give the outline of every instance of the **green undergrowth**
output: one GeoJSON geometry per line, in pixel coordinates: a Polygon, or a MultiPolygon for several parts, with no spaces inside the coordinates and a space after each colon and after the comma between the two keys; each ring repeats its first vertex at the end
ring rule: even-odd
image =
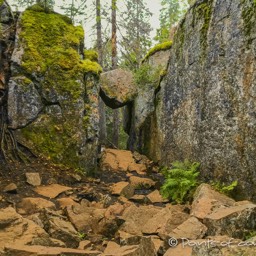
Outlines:
{"type": "Polygon", "coordinates": [[[144,63],[140,66],[140,67],[134,74],[135,81],[138,87],[143,89],[145,86],[154,85],[154,86],[156,89],[159,85],[160,80],[162,76],[166,75],[166,70],[161,66],[156,67],[152,67],[150,64],[144,63]]]}
{"type": "Polygon", "coordinates": [[[199,184],[198,178],[199,174],[199,168],[200,164],[197,162],[191,162],[186,160],[183,162],[177,161],[172,163],[172,167],[170,168],[166,167],[162,169],[162,173],[165,177],[165,181],[161,188],[160,192],[164,198],[169,199],[177,203],[183,203],[192,199],[194,190],[199,184]]]}
{"type": "Polygon", "coordinates": [[[170,49],[172,45],[172,41],[168,41],[160,44],[155,45],[154,47],[150,49],[144,58],[142,62],[146,61],[149,57],[155,54],[156,52],[168,50],[170,49]]]}
{"type": "Polygon", "coordinates": [[[0,0],[0,4],[1,6],[4,2],[4,0],[0,0]]]}
{"type": "Polygon", "coordinates": [[[228,196],[230,196],[232,197],[233,190],[234,191],[238,184],[238,183],[237,179],[235,182],[234,180],[231,184],[227,185],[226,183],[221,183],[220,181],[212,182],[210,183],[213,188],[219,192],[228,196]]]}

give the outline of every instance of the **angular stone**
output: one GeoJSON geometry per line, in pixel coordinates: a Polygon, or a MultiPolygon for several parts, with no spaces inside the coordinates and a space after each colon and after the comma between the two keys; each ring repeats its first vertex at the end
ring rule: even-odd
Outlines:
{"type": "Polygon", "coordinates": [[[143,195],[135,195],[130,198],[128,199],[134,202],[141,203],[142,204],[146,202],[146,197],[143,195]]]}
{"type": "Polygon", "coordinates": [[[125,182],[119,182],[115,184],[111,187],[112,195],[119,195],[119,196],[121,195],[129,199],[130,198],[134,195],[134,187],[129,184],[131,183],[125,182]]]}
{"type": "Polygon", "coordinates": [[[8,255],[30,256],[58,256],[62,255],[63,256],[73,256],[71,255],[77,256],[81,255],[82,256],[97,256],[101,255],[101,252],[97,251],[91,251],[76,249],[65,248],[59,247],[55,247],[35,246],[31,246],[25,245],[27,246],[11,245],[7,245],[5,249],[5,253],[8,255]]]}
{"type": "Polygon", "coordinates": [[[70,198],[59,198],[61,199],[57,199],[58,204],[59,202],[59,207],[62,209],[66,208],[68,206],[78,206],[79,204],[72,199],[70,198]]]}
{"type": "Polygon", "coordinates": [[[130,165],[135,163],[133,157],[132,152],[130,151],[123,150],[109,149],[105,149],[102,156],[100,164],[102,170],[121,171],[128,171],[130,165]]]}
{"type": "Polygon", "coordinates": [[[174,238],[176,239],[185,238],[191,240],[195,240],[200,239],[204,237],[207,231],[207,227],[203,224],[196,218],[195,217],[191,217],[185,221],[184,222],[169,233],[169,236],[174,238]]]}
{"type": "Polygon", "coordinates": [[[231,237],[243,239],[246,233],[250,233],[251,231],[255,230],[256,226],[255,220],[256,212],[256,205],[251,203],[252,204],[246,204],[238,206],[235,206],[227,208],[222,208],[218,209],[214,212],[208,215],[204,218],[203,222],[208,228],[207,235],[227,235],[231,237]]]}
{"type": "Polygon", "coordinates": [[[196,217],[200,219],[202,219],[214,211],[219,208],[233,206],[235,203],[235,201],[227,196],[216,191],[209,185],[207,184],[201,184],[197,189],[194,195],[194,199],[192,205],[191,211],[191,215],[196,217]]]}
{"type": "Polygon", "coordinates": [[[26,173],[25,176],[26,174],[27,183],[33,186],[40,186],[41,184],[41,178],[39,173],[26,173]]]}
{"type": "MultiPolygon", "coordinates": [[[[192,249],[194,248],[190,247],[184,247],[180,244],[175,247],[173,249],[172,247],[168,249],[164,255],[165,256],[182,256],[180,255],[185,256],[195,256],[192,253],[192,249]]],[[[197,256],[199,256],[198,254],[197,256]]],[[[205,254],[204,256],[206,256],[205,254]]]]}
{"type": "MultiPolygon", "coordinates": [[[[0,211],[0,251],[2,251],[5,246],[10,245],[18,245],[35,244],[48,246],[52,244],[48,234],[42,228],[37,225],[32,221],[24,218],[16,212],[14,208],[8,207],[0,211]]],[[[15,255],[14,253],[10,255],[15,255]]]]}
{"type": "Polygon", "coordinates": [[[113,242],[109,242],[105,250],[103,255],[106,256],[154,256],[156,255],[156,251],[155,250],[154,245],[150,238],[142,237],[140,243],[137,245],[132,245],[120,246],[117,244],[113,242]]]}
{"type": "Polygon", "coordinates": [[[58,217],[52,217],[49,219],[48,228],[48,232],[52,238],[54,238],[63,241],[66,245],[67,247],[72,248],[77,248],[79,244],[79,240],[78,233],[75,229],[73,225],[71,223],[64,220],[58,217]]]}
{"type": "Polygon", "coordinates": [[[91,247],[92,243],[91,241],[87,240],[82,240],[84,241],[80,241],[78,249],[82,250],[89,249],[91,247]]]}
{"type": "Polygon", "coordinates": [[[103,219],[105,215],[106,209],[99,209],[91,207],[81,206],[68,206],[66,209],[67,215],[70,221],[75,227],[79,232],[81,232],[85,233],[90,232],[97,233],[100,227],[99,226],[99,221],[103,219]]]}
{"type": "Polygon", "coordinates": [[[170,201],[166,199],[163,199],[163,198],[160,193],[159,190],[155,190],[146,196],[149,201],[154,204],[155,203],[164,203],[170,201]]]}
{"type": "Polygon", "coordinates": [[[35,188],[34,191],[39,194],[49,198],[55,198],[60,194],[64,192],[73,189],[70,187],[64,186],[57,184],[50,184],[52,185],[44,186],[40,186],[35,188]]]}
{"type": "Polygon", "coordinates": [[[152,179],[148,178],[143,178],[135,176],[131,176],[129,179],[131,185],[135,188],[141,188],[139,187],[145,188],[149,188],[154,187],[155,183],[152,179]]]}
{"type": "Polygon", "coordinates": [[[101,90],[100,93],[101,97],[105,103],[107,105],[112,108],[116,108],[124,106],[135,98],[137,91],[137,89],[132,72],[126,70],[120,69],[114,69],[116,70],[109,71],[101,74],[100,79],[101,90]]]}
{"type": "Polygon", "coordinates": [[[147,225],[151,225],[151,224],[150,220],[155,216],[161,211],[161,207],[155,207],[151,205],[149,206],[140,206],[138,207],[134,205],[132,205],[125,209],[121,218],[125,220],[125,223],[121,226],[119,230],[135,235],[141,235],[144,231],[145,224],[150,223],[147,225]]]}
{"type": "Polygon", "coordinates": [[[56,208],[54,203],[45,199],[41,198],[23,198],[21,202],[17,205],[19,215],[20,214],[24,214],[28,215],[39,212],[45,209],[55,210],[56,208]]]}
{"type": "Polygon", "coordinates": [[[190,217],[187,213],[183,212],[184,208],[184,207],[180,206],[168,205],[164,208],[161,208],[157,213],[146,221],[145,222],[141,229],[142,233],[150,235],[158,234],[164,241],[167,238],[169,233],[180,225],[190,217]]]}
{"type": "Polygon", "coordinates": [[[12,183],[8,185],[3,189],[3,192],[10,193],[17,193],[17,185],[13,183],[12,183]]]}

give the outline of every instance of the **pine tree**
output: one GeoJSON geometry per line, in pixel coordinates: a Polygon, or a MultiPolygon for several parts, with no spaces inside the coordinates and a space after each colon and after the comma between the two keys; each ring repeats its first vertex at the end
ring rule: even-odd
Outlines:
{"type": "Polygon", "coordinates": [[[181,1],[179,0],[162,0],[161,3],[162,7],[160,11],[160,27],[157,31],[157,36],[156,34],[155,40],[159,41],[161,43],[169,40],[170,30],[173,26],[175,26],[180,19],[184,13],[188,5],[186,0],[181,1]]]}
{"type": "Polygon", "coordinates": [[[123,65],[133,70],[137,69],[143,57],[146,53],[151,44],[150,35],[151,30],[151,26],[149,22],[149,18],[150,18],[152,14],[146,6],[143,0],[129,0],[125,2],[127,10],[121,14],[122,20],[122,25],[119,26],[125,31],[122,35],[121,49],[123,61],[123,65]]]}

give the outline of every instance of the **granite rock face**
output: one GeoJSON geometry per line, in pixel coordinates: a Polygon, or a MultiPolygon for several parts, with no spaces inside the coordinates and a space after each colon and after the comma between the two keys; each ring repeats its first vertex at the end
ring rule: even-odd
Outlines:
{"type": "Polygon", "coordinates": [[[8,127],[13,130],[19,142],[31,149],[35,153],[51,160],[71,167],[89,171],[96,168],[96,164],[99,123],[98,105],[99,85],[98,81],[101,68],[95,61],[83,58],[83,45],[84,35],[82,27],[75,27],[67,17],[53,12],[45,13],[40,5],[34,5],[22,13],[18,19],[16,26],[15,44],[11,58],[11,66],[9,72],[10,76],[8,80],[8,127]]]}
{"type": "Polygon", "coordinates": [[[255,102],[256,88],[256,5],[255,1],[245,0],[198,0],[190,9],[180,24],[174,38],[169,61],[167,73],[160,85],[160,90],[156,94],[154,111],[148,116],[141,129],[141,142],[138,147],[144,153],[165,165],[169,165],[172,161],[188,159],[200,162],[203,176],[208,179],[218,179],[229,183],[234,180],[239,180],[240,196],[256,200],[256,177],[255,173],[256,167],[255,155],[256,151],[256,106],[255,102]]]}

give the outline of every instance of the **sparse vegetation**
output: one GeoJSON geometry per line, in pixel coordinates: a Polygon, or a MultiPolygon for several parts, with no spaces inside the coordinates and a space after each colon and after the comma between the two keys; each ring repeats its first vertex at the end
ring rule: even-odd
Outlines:
{"type": "Polygon", "coordinates": [[[184,203],[192,198],[192,192],[197,186],[199,182],[198,181],[199,171],[198,171],[200,164],[197,162],[191,162],[187,160],[183,162],[177,161],[172,163],[172,168],[165,167],[161,170],[165,178],[165,181],[161,188],[160,192],[164,198],[173,200],[175,202],[180,203],[184,203]]]}
{"type": "Polygon", "coordinates": [[[224,183],[218,182],[220,181],[215,182],[211,182],[211,184],[215,190],[219,191],[219,192],[224,194],[228,196],[232,196],[232,193],[237,186],[238,185],[238,181],[236,180],[234,181],[230,184],[228,185],[224,183]]]}

